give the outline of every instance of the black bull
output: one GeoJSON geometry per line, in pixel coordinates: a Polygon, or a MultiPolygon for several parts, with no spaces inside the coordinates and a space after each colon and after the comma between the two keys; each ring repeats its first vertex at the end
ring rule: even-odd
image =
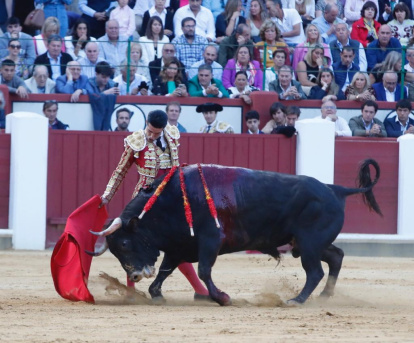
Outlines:
{"type": "Polygon", "coordinates": [[[321,260],[329,265],[329,277],[321,296],[331,296],[342,265],[343,251],[332,244],[343,226],[345,200],[347,196],[361,192],[365,202],[372,211],[382,214],[371,190],[379,179],[379,165],[373,160],[364,160],[359,171],[359,189],[324,184],[311,177],[286,175],[278,173],[209,165],[202,165],[204,175],[216,207],[221,228],[218,229],[208,207],[198,169],[195,165],[184,168],[185,182],[193,217],[195,237],[191,236],[184,210],[179,175],[175,173],[151,210],[141,220],[137,217],[163,178],[156,180],[151,191],[141,191],[126,207],[121,215],[120,229],[107,235],[107,243],[111,252],[116,256],[132,281],[138,281],[144,276],[149,277],[154,274],[154,265],[161,250],[165,253],[158,275],[149,288],[152,297],[162,297],[161,290],[162,282],[183,262],[199,262],[198,270],[199,278],[205,282],[211,298],[221,305],[231,304],[230,296],[216,288],[211,277],[212,268],[218,255],[247,250],[257,250],[275,258],[279,257],[278,247],[293,242],[295,255],[301,257],[302,265],[306,273],[306,283],[299,295],[290,301],[294,303],[304,303],[324,276],[321,260]],[[376,176],[373,182],[370,175],[370,165],[375,168],[376,176]]]}

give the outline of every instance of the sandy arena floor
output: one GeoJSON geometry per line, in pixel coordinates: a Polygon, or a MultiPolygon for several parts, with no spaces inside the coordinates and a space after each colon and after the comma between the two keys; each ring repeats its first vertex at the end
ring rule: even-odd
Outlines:
{"type": "MultiPolygon", "coordinates": [[[[99,272],[105,272],[125,283],[125,275],[116,259],[109,253],[94,259],[88,286],[96,300],[96,305],[69,302],[59,297],[54,288],[49,267],[51,252],[31,252],[1,251],[0,259],[0,342],[227,342],[414,342],[414,258],[369,258],[345,257],[343,268],[337,285],[335,297],[323,303],[315,297],[322,290],[326,277],[311,298],[304,306],[291,308],[283,306],[283,300],[293,297],[304,284],[304,274],[299,261],[288,255],[284,256],[279,266],[267,256],[238,254],[221,256],[213,270],[213,277],[218,287],[228,293],[233,298],[233,306],[221,307],[214,303],[194,302],[191,286],[178,271],[165,281],[163,292],[168,302],[164,305],[153,305],[148,299],[138,297],[136,304],[127,304],[118,291],[105,292],[108,282],[99,276],[99,272]]],[[[151,280],[142,280],[136,288],[146,293],[151,280]]]]}

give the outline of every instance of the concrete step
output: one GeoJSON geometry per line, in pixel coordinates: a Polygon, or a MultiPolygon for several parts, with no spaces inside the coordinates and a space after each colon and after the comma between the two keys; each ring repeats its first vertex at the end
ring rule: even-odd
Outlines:
{"type": "Polygon", "coordinates": [[[6,229],[0,229],[0,250],[12,249],[12,230],[6,229]]]}
{"type": "Polygon", "coordinates": [[[367,234],[340,234],[333,244],[338,247],[344,250],[345,255],[352,256],[388,257],[414,257],[414,236],[389,235],[367,234]]]}

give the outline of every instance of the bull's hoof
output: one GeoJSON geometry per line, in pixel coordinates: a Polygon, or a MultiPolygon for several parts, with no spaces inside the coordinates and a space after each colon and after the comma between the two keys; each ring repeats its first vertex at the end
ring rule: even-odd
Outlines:
{"type": "Polygon", "coordinates": [[[332,293],[334,292],[322,291],[319,296],[319,298],[324,299],[322,300],[326,300],[332,297],[333,297],[334,294],[332,293]]]}
{"type": "Polygon", "coordinates": [[[204,295],[196,293],[194,293],[194,300],[197,301],[204,301],[211,302],[213,301],[211,297],[209,296],[211,295],[204,295]]]}
{"type": "Polygon", "coordinates": [[[232,305],[232,302],[230,296],[223,292],[221,292],[218,297],[217,302],[222,306],[228,306],[232,305]]]}
{"type": "Polygon", "coordinates": [[[152,298],[152,302],[156,305],[162,305],[166,303],[166,302],[165,298],[161,295],[162,296],[157,296],[152,298]]]}
{"type": "Polygon", "coordinates": [[[301,303],[294,299],[289,299],[291,300],[288,300],[284,303],[289,307],[297,307],[302,305],[304,303],[301,303]]]}

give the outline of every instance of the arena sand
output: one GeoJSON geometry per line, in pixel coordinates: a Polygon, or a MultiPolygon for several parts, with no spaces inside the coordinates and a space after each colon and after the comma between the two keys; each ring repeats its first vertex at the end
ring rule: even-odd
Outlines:
{"type": "Polygon", "coordinates": [[[89,280],[89,288],[95,297],[96,304],[76,303],[67,301],[59,297],[54,288],[50,272],[50,251],[38,252],[2,251],[0,257],[0,342],[220,342],[414,342],[414,258],[363,258],[346,256],[337,286],[335,296],[325,302],[317,298],[325,283],[326,277],[305,305],[298,307],[285,307],[284,301],[294,296],[303,287],[305,275],[298,260],[286,254],[279,263],[265,255],[234,254],[219,257],[213,271],[213,278],[217,286],[233,298],[233,306],[221,307],[214,303],[194,302],[191,286],[177,270],[164,283],[163,291],[168,303],[156,306],[148,298],[147,289],[152,280],[143,280],[136,286],[142,293],[136,295],[135,303],[127,302],[122,295],[122,286],[116,284],[112,278],[117,278],[125,285],[125,275],[116,259],[109,253],[94,259],[89,280]],[[98,275],[102,272],[108,273],[110,281],[98,275]]]}

